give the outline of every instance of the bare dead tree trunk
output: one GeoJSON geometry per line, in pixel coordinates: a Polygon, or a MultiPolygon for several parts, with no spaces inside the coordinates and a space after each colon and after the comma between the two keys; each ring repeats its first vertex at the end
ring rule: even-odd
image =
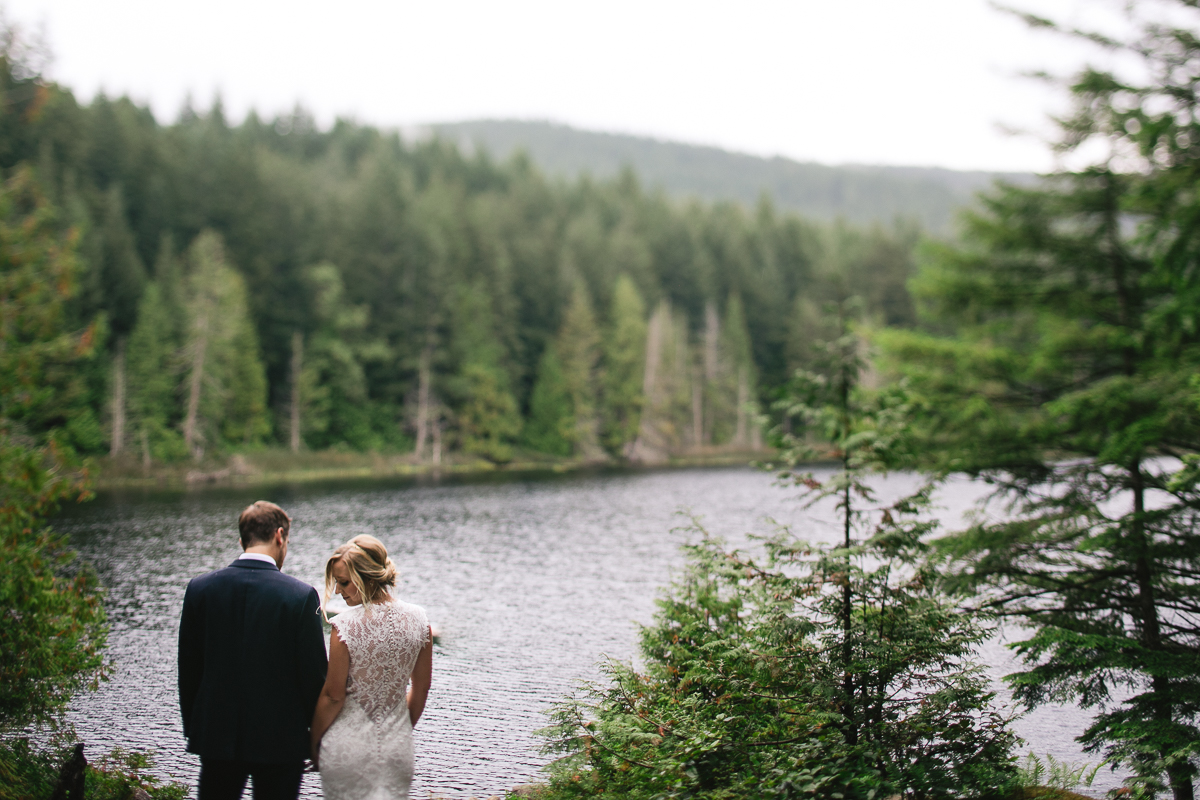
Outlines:
{"type": "Polygon", "coordinates": [[[120,338],[117,342],[113,366],[112,423],[112,435],[110,455],[114,457],[120,454],[124,447],[126,419],[126,385],[125,362],[125,338],[120,338]]]}
{"type": "Polygon", "coordinates": [[[633,442],[627,446],[626,455],[631,461],[653,461],[658,457],[651,443],[655,436],[656,412],[660,404],[659,375],[664,327],[670,323],[669,307],[664,301],[655,311],[651,317],[647,329],[643,386],[643,406],[640,417],[638,433],[633,442]]]}
{"type": "Polygon", "coordinates": [[[435,467],[440,466],[442,453],[442,422],[440,418],[440,408],[435,413],[435,418],[432,425],[432,452],[431,461],[435,467]]]}
{"type": "Polygon", "coordinates": [[[192,359],[187,410],[184,425],[184,435],[185,445],[198,460],[198,452],[195,448],[198,413],[202,390],[205,355],[209,331],[208,317],[205,313],[195,323],[196,339],[193,345],[192,359]]]}
{"type": "Polygon", "coordinates": [[[713,418],[716,412],[716,404],[711,402],[713,394],[717,391],[720,366],[719,359],[719,317],[715,303],[711,302],[706,303],[705,312],[704,371],[704,387],[703,396],[710,398],[706,408],[707,416],[703,423],[703,443],[711,444],[713,439],[713,430],[717,421],[713,418]]]}
{"type": "Polygon", "coordinates": [[[695,447],[700,447],[704,444],[703,433],[703,389],[704,385],[703,374],[698,366],[692,369],[692,439],[695,447]]]}
{"type": "Polygon", "coordinates": [[[148,434],[144,427],[141,429],[142,462],[144,475],[148,475],[151,467],[151,456],[148,438],[148,434]]]}
{"type": "Polygon", "coordinates": [[[420,356],[418,374],[418,404],[416,422],[416,435],[415,454],[418,460],[424,460],[426,444],[430,433],[430,393],[431,371],[432,345],[428,343],[423,349],[420,356]]]}
{"type": "Polygon", "coordinates": [[[290,450],[295,453],[299,451],[301,443],[301,376],[303,364],[303,336],[301,331],[297,330],[293,332],[292,343],[291,374],[290,442],[290,450]]]}
{"type": "Polygon", "coordinates": [[[748,433],[747,429],[749,396],[749,371],[747,366],[743,364],[738,369],[737,396],[737,409],[735,443],[738,448],[745,448],[748,444],[748,433]]]}

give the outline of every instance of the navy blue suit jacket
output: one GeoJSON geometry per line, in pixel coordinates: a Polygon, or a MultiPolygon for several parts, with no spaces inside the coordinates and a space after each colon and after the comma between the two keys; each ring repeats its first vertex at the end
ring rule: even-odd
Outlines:
{"type": "Polygon", "coordinates": [[[242,558],[225,568],[192,579],[186,589],[180,626],[178,664],[180,702],[188,751],[206,758],[273,764],[294,764],[310,756],[309,726],[326,674],[327,660],[317,592],[312,586],[282,573],[271,563],[242,558]]]}

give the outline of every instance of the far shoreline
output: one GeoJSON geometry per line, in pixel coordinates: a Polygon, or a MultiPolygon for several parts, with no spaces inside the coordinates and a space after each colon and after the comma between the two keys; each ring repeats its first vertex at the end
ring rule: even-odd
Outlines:
{"type": "Polygon", "coordinates": [[[498,464],[476,457],[455,453],[438,463],[416,460],[412,453],[389,454],[336,451],[303,451],[296,453],[282,449],[260,450],[197,462],[155,463],[148,466],[128,458],[102,458],[95,460],[93,490],[102,494],[134,492],[204,492],[210,490],[231,490],[327,483],[397,480],[416,483],[480,480],[612,472],[636,472],[669,469],[745,466],[772,460],[778,453],[774,449],[746,450],[708,448],[645,463],[620,459],[586,460],[520,453],[507,463],[498,464]]]}

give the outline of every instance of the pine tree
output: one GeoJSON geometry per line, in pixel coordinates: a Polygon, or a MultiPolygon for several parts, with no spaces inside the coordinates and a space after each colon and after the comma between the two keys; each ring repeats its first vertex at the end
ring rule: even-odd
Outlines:
{"type": "Polygon", "coordinates": [[[585,286],[580,281],[575,287],[556,341],[557,354],[561,361],[563,377],[567,393],[571,399],[572,412],[574,419],[574,453],[585,460],[594,460],[604,456],[599,444],[598,391],[599,333],[589,294],[585,286]]]}
{"type": "Polygon", "coordinates": [[[180,264],[171,249],[169,241],[164,240],[155,269],[154,280],[147,285],[138,306],[137,321],[130,335],[126,350],[129,422],[133,447],[141,454],[144,463],[152,459],[175,460],[187,455],[179,425],[182,418],[181,391],[185,312],[182,304],[180,264]]]}
{"type": "Polygon", "coordinates": [[[1150,795],[1169,787],[1176,800],[1191,800],[1200,757],[1200,514],[1200,413],[1194,377],[1200,366],[1195,267],[1200,128],[1200,38],[1163,20],[1143,20],[1135,41],[1107,43],[1142,62],[1145,84],[1089,69],[1071,85],[1077,112],[1065,119],[1061,147],[1106,146],[1105,158],[1083,169],[1051,175],[1034,187],[1000,186],[985,198],[981,212],[968,216],[963,244],[932,248],[916,282],[917,295],[936,324],[932,332],[887,335],[882,341],[922,397],[929,418],[923,447],[935,469],[985,477],[1008,509],[941,543],[959,588],[979,592],[982,601],[1026,623],[1033,635],[1016,646],[1027,668],[1010,677],[1017,698],[1030,705],[1071,699],[1098,712],[1080,739],[1088,751],[1104,750],[1115,763],[1132,766],[1150,795]]]}
{"type": "Polygon", "coordinates": [[[644,399],[643,392],[647,330],[645,303],[631,279],[622,274],[617,280],[614,291],[608,330],[603,342],[603,393],[604,445],[613,454],[627,456],[638,432],[644,399]]]}
{"type": "Polygon", "coordinates": [[[139,306],[138,321],[131,334],[127,348],[129,409],[135,446],[141,450],[145,459],[152,457],[167,460],[186,454],[182,438],[173,425],[178,418],[179,360],[181,343],[174,330],[179,314],[164,302],[158,282],[151,282],[146,288],[139,306]]]}
{"type": "Polygon", "coordinates": [[[104,194],[99,224],[93,234],[97,241],[91,251],[98,263],[92,267],[101,297],[101,304],[108,314],[112,331],[119,337],[128,335],[135,322],[138,303],[146,281],[145,268],[138,254],[135,241],[128,227],[123,193],[114,186],[104,194]]]}
{"type": "Polygon", "coordinates": [[[810,503],[834,497],[843,535],[832,547],[800,539],[785,529],[763,542],[762,554],[729,550],[695,522],[684,569],[661,601],[654,623],[642,629],[639,666],[609,661],[604,679],[553,708],[546,751],[560,756],[549,768],[548,798],[658,797],[668,785],[673,792],[695,798],[794,797],[829,798],[1004,796],[1012,791],[1015,774],[1011,750],[1017,742],[975,653],[991,633],[989,613],[965,612],[937,589],[921,538],[930,532],[928,487],[885,507],[875,502],[869,476],[894,467],[905,455],[910,411],[902,390],[872,396],[853,390],[861,364],[854,346],[833,367],[848,383],[831,383],[810,375],[793,383],[785,400],[788,415],[800,416],[836,445],[843,465],[824,482],[794,471],[795,463],[815,455],[804,440],[785,436],[783,483],[806,487],[810,503]]]}
{"type": "Polygon", "coordinates": [[[343,442],[359,450],[378,448],[382,443],[372,430],[363,360],[383,356],[386,349],[380,342],[365,338],[368,321],[367,306],[351,305],[346,300],[340,269],[325,261],[305,270],[304,279],[313,301],[312,315],[308,322],[313,328],[306,341],[302,340],[303,356],[299,388],[300,426],[305,442],[314,449],[324,449],[343,442]]]}
{"type": "MultiPolygon", "coordinates": [[[[79,368],[96,356],[99,321],[76,327],[68,310],[79,289],[78,235],[63,225],[58,210],[45,199],[29,169],[21,168],[0,187],[0,604],[5,617],[0,627],[0,730],[7,736],[62,723],[71,697],[106,678],[110,671],[104,655],[107,630],[103,590],[93,572],[77,561],[66,540],[50,531],[46,521],[66,499],[85,499],[89,494],[89,480],[76,451],[79,425],[92,416],[78,385],[79,368]]],[[[11,772],[5,776],[6,792],[11,782],[11,772]]]]}
{"type": "Polygon", "coordinates": [[[721,341],[723,392],[731,401],[731,412],[726,424],[731,430],[721,432],[718,441],[727,442],[738,448],[747,448],[755,446],[758,440],[754,400],[756,396],[756,371],[753,359],[752,346],[740,295],[732,294],[727,302],[725,320],[721,332],[721,341]]]}
{"type": "Polygon", "coordinates": [[[512,457],[512,446],[521,430],[521,420],[518,407],[509,387],[509,376],[504,367],[504,351],[497,338],[491,303],[484,285],[479,280],[456,289],[452,314],[452,339],[457,370],[447,383],[455,402],[455,422],[462,449],[499,463],[508,462],[512,457]]]}
{"type": "Polygon", "coordinates": [[[183,422],[184,443],[196,459],[201,458],[206,449],[218,448],[226,443],[240,444],[260,441],[271,430],[266,411],[266,378],[258,352],[257,339],[249,318],[245,287],[240,275],[227,263],[224,248],[217,233],[206,231],[198,236],[188,249],[184,304],[187,323],[185,351],[187,376],[186,410],[183,422]]]}
{"type": "MultiPolygon", "coordinates": [[[[224,386],[225,402],[222,411],[221,435],[225,442],[235,445],[258,444],[271,435],[270,417],[267,412],[267,379],[261,359],[257,333],[247,311],[243,309],[233,328],[228,347],[215,354],[220,357],[219,365],[224,373],[224,386]]],[[[237,316],[237,308],[230,308],[229,313],[237,316]]]]}
{"type": "Polygon", "coordinates": [[[688,340],[687,319],[674,311],[667,300],[660,302],[648,324],[643,389],[645,400],[640,417],[638,435],[630,451],[630,459],[637,462],[654,463],[665,461],[670,455],[681,451],[689,444],[688,433],[695,424],[693,406],[694,392],[693,353],[688,340]]]}
{"type": "Polygon", "coordinates": [[[555,346],[552,342],[545,349],[540,361],[536,380],[530,399],[530,409],[528,419],[524,427],[522,437],[525,445],[536,451],[559,456],[571,456],[576,432],[572,401],[555,346]]]}

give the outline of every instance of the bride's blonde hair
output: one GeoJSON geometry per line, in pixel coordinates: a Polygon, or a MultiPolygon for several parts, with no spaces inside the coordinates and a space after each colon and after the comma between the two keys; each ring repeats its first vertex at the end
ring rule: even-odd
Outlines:
{"type": "Polygon", "coordinates": [[[326,604],[333,595],[336,584],[332,568],[339,560],[346,565],[351,582],[358,591],[362,603],[368,606],[386,595],[395,584],[398,573],[393,562],[388,556],[386,546],[375,537],[363,534],[338,547],[328,559],[325,568],[325,590],[324,597],[326,604]]]}

